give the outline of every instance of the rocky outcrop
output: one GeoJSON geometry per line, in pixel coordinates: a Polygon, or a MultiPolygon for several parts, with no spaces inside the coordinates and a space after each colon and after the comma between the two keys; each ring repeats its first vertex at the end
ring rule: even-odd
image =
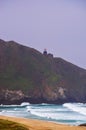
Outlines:
{"type": "Polygon", "coordinates": [[[82,124],[81,124],[78,126],[86,127],[86,123],[82,124]]]}
{"type": "Polygon", "coordinates": [[[42,102],[49,103],[55,103],[74,102],[86,102],[86,70],[81,68],[66,61],[60,58],[56,58],[51,54],[46,53],[46,55],[41,53],[38,51],[32,48],[21,45],[13,41],[6,42],[2,40],[0,40],[0,104],[19,104],[26,101],[32,103],[44,103],[42,102]]]}
{"type": "Polygon", "coordinates": [[[10,104],[14,103],[12,104],[16,103],[21,100],[24,99],[25,96],[21,90],[16,90],[12,91],[14,90],[10,90],[6,89],[8,90],[5,89],[3,90],[1,90],[0,98],[2,103],[9,104],[10,104]],[[3,99],[3,97],[4,97],[4,98],[3,99]]]}

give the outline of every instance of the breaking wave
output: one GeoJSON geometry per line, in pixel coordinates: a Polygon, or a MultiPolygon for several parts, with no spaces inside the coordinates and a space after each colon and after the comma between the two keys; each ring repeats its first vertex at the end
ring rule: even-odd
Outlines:
{"type": "Polygon", "coordinates": [[[53,121],[61,123],[63,123],[75,125],[79,124],[86,123],[86,104],[80,103],[66,103],[62,105],[50,104],[44,104],[46,103],[38,104],[31,104],[27,102],[25,102],[19,105],[0,105],[0,115],[14,116],[19,117],[30,118],[39,119],[53,121]]]}
{"type": "Polygon", "coordinates": [[[1,108],[16,108],[14,107],[18,108],[25,107],[31,104],[27,102],[24,102],[19,105],[5,105],[1,104],[0,107],[1,108]]]}
{"type": "Polygon", "coordinates": [[[77,112],[81,114],[86,115],[86,104],[80,103],[66,103],[62,105],[65,107],[66,107],[71,110],[77,112]]]}

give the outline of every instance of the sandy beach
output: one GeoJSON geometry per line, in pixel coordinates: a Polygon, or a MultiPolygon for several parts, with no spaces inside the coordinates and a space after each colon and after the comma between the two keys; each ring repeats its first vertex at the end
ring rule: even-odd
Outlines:
{"type": "Polygon", "coordinates": [[[4,116],[0,116],[0,119],[4,119],[7,120],[12,121],[23,124],[24,125],[29,129],[27,130],[85,130],[86,128],[86,127],[74,126],[65,125],[51,122],[39,120],[29,119],[24,118],[10,117],[4,116]]]}

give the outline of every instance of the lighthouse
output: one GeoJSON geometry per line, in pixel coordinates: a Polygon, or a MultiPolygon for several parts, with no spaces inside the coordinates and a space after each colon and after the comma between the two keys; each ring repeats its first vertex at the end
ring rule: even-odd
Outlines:
{"type": "Polygon", "coordinates": [[[46,55],[47,55],[47,49],[44,49],[44,50],[43,54],[46,55]]]}

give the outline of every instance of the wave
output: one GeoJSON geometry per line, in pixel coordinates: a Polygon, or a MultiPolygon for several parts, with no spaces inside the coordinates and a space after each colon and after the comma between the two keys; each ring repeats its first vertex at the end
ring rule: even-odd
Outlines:
{"type": "Polygon", "coordinates": [[[36,116],[45,118],[50,119],[57,119],[56,114],[50,113],[46,113],[35,111],[31,110],[30,112],[31,114],[36,116]]]}
{"type": "Polygon", "coordinates": [[[46,104],[45,103],[41,104],[31,104],[27,102],[24,102],[19,105],[1,105],[0,107],[4,107],[2,108],[0,108],[0,115],[16,116],[17,117],[31,118],[40,119],[52,121],[56,121],[66,123],[66,121],[69,125],[70,123],[73,124],[73,123],[76,124],[75,122],[80,123],[78,122],[82,123],[86,122],[86,104],[78,103],[79,104],[75,103],[66,103],[62,105],[46,104]],[[82,113],[84,114],[80,114],[80,110],[82,113]],[[82,107],[83,109],[83,110],[81,109],[82,107]]]}
{"type": "MultiPolygon", "coordinates": [[[[62,113],[58,113],[60,112],[56,113],[43,112],[39,112],[37,111],[31,110],[30,112],[31,114],[41,118],[44,119],[42,118],[50,120],[57,120],[55,121],[62,120],[66,120],[64,121],[71,120],[75,120],[76,121],[77,120],[75,114],[74,116],[70,115],[67,115],[67,112],[66,114],[62,113]]],[[[80,119],[83,120],[83,119],[84,118],[80,119]]],[[[79,117],[78,115],[77,117],[79,117]]]]}
{"type": "Polygon", "coordinates": [[[71,110],[77,112],[81,114],[86,115],[86,104],[80,103],[66,103],[62,105],[65,107],[66,107],[71,110]]]}
{"type": "Polygon", "coordinates": [[[22,106],[18,105],[0,105],[0,109],[7,108],[16,108],[14,107],[20,108],[22,106]]]}
{"type": "Polygon", "coordinates": [[[45,103],[41,103],[41,105],[49,105],[51,104],[45,103]]]}
{"type": "Polygon", "coordinates": [[[28,102],[24,102],[19,105],[21,106],[27,106],[31,104],[28,102]]]}
{"type": "Polygon", "coordinates": [[[19,105],[5,105],[1,104],[0,107],[0,109],[7,108],[22,108],[30,105],[30,103],[26,102],[24,102],[19,105]]]}

